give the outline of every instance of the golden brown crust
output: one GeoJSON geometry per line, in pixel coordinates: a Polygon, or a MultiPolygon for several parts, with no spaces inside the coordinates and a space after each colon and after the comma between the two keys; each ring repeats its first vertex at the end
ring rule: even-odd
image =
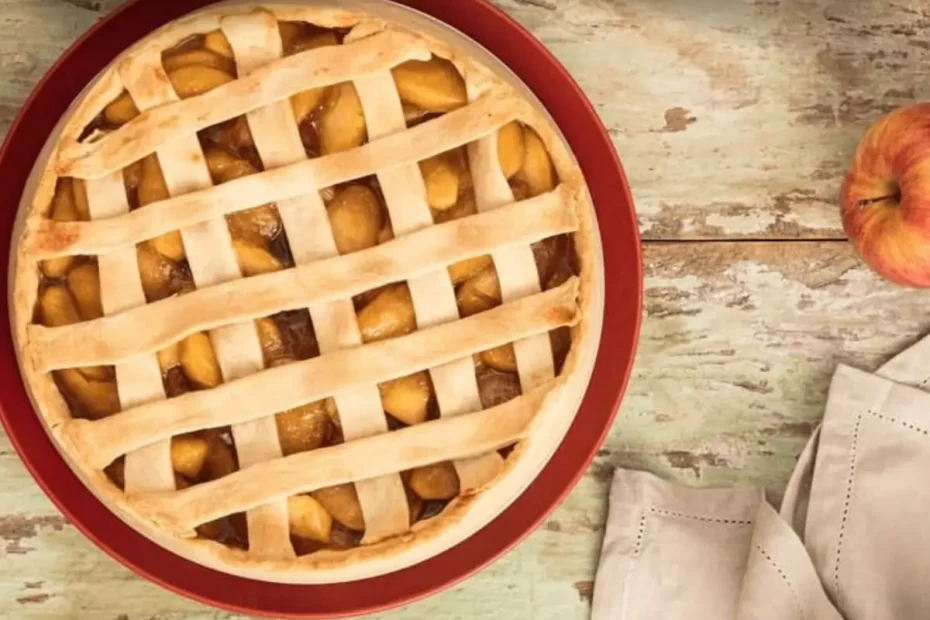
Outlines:
{"type": "Polygon", "coordinates": [[[325,302],[349,298],[368,290],[428,273],[465,259],[485,254],[502,245],[528,244],[558,234],[576,231],[578,224],[571,198],[561,189],[493,211],[425,228],[409,235],[362,251],[321,260],[291,269],[232,281],[129,309],[117,315],[56,327],[32,324],[27,327],[34,362],[40,371],[88,365],[113,364],[144,353],[152,353],[197,332],[325,302]]]}
{"type": "MultiPolygon", "coordinates": [[[[26,243],[35,256],[42,259],[78,253],[102,253],[224,215],[270,202],[277,202],[305,194],[309,190],[320,189],[374,174],[385,160],[396,166],[411,164],[488,134],[518,115],[525,102],[491,92],[470,105],[401,133],[393,134],[351,150],[286,165],[153,203],[152,208],[137,210],[100,221],[76,222],[56,222],[34,215],[28,219],[26,243]]],[[[566,187],[575,188],[579,186],[566,183],[566,187]]]]}
{"type": "MultiPolygon", "coordinates": [[[[590,373],[601,323],[602,283],[598,237],[583,179],[559,134],[542,114],[518,97],[514,117],[535,130],[547,148],[563,186],[580,199],[570,203],[576,209],[580,227],[575,236],[581,270],[578,299],[584,320],[572,329],[572,346],[560,377],[561,387],[548,395],[533,420],[531,433],[513,452],[494,483],[473,495],[456,498],[438,517],[416,524],[410,532],[349,551],[326,550],[296,559],[279,560],[263,558],[207,540],[178,540],[141,518],[121,493],[100,470],[90,469],[63,432],[72,416],[49,374],[40,373],[29,342],[27,327],[31,320],[39,279],[34,244],[22,238],[33,239],[37,217],[44,213],[51,200],[57,178],[53,170],[43,171],[42,161],[58,160],[56,148],[39,162],[33,188],[25,194],[11,268],[14,276],[13,323],[25,381],[42,419],[60,445],[69,463],[91,490],[128,523],[168,549],[213,568],[272,581],[310,583],[356,579],[391,571],[427,558],[455,544],[487,522],[515,498],[542,467],[567,429],[590,373]]],[[[99,110],[122,91],[122,81],[116,65],[167,47],[189,35],[217,29],[223,15],[249,13],[254,5],[221,7],[167,26],[131,48],[86,91],[64,124],[63,142],[79,133],[99,110]]],[[[504,81],[457,48],[431,36],[392,26],[393,30],[422,43],[435,54],[452,60],[465,77],[470,89],[487,92],[490,88],[508,90],[504,81]]],[[[356,27],[352,35],[374,34],[385,29],[382,20],[338,10],[273,6],[268,8],[280,19],[304,20],[331,27],[356,27]]],[[[226,213],[218,211],[198,215],[198,221],[226,213]]]]}
{"type": "Polygon", "coordinates": [[[167,437],[204,429],[248,422],[366,385],[373,385],[470,356],[478,352],[575,323],[578,319],[574,299],[577,293],[577,280],[573,278],[558,288],[511,302],[454,323],[441,324],[403,336],[348,349],[335,350],[307,360],[261,371],[226,382],[210,390],[189,392],[174,398],[143,403],[96,421],[73,419],[59,425],[58,430],[82,461],[101,469],[121,455],[167,437]]]}
{"type": "Polygon", "coordinates": [[[129,503],[140,513],[177,536],[193,537],[195,526],[233,513],[249,510],[274,500],[312,491],[328,486],[372,478],[450,459],[466,458],[502,448],[523,439],[533,418],[549,392],[557,386],[552,382],[496,407],[424,423],[401,429],[392,434],[382,434],[261,463],[225,477],[181,490],[159,493],[127,494],[129,503]],[[379,459],[368,458],[372,454],[379,454],[379,459]]]}
{"type": "Polygon", "coordinates": [[[80,142],[73,134],[62,141],[56,166],[59,175],[80,178],[99,178],[121,169],[168,144],[179,135],[193,135],[205,128],[290,97],[305,89],[333,85],[376,70],[386,69],[408,60],[425,59],[427,52],[417,40],[402,34],[386,30],[350,45],[353,63],[345,63],[345,50],[333,46],[308,51],[276,61],[251,74],[193,98],[175,101],[142,113],[112,133],[80,142]]]}

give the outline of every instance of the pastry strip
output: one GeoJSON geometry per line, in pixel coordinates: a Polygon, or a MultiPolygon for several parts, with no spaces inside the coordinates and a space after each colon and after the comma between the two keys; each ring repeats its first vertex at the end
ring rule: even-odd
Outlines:
{"type": "Polygon", "coordinates": [[[398,378],[426,368],[431,368],[516,340],[575,323],[580,315],[577,303],[578,279],[574,277],[561,286],[539,294],[513,301],[458,321],[416,331],[407,335],[346,349],[335,350],[318,357],[270,369],[223,384],[213,389],[189,393],[167,400],[146,404],[97,421],[74,419],[63,424],[62,433],[93,467],[102,468],[121,455],[158,440],[179,434],[257,419],[342,392],[398,378]]]}
{"type": "Polygon", "coordinates": [[[577,217],[566,188],[562,186],[552,192],[481,214],[421,229],[408,235],[362,251],[307,263],[291,269],[223,283],[127,310],[111,316],[61,327],[47,327],[33,323],[27,327],[33,361],[41,371],[86,365],[115,363],[139,354],[158,350],[192,333],[285,311],[352,297],[362,292],[394,282],[417,277],[458,261],[486,254],[498,247],[516,244],[525,244],[577,229],[577,217]]]}
{"type": "Polygon", "coordinates": [[[395,431],[297,454],[242,470],[223,478],[178,491],[127,496],[129,504],[141,514],[178,536],[192,536],[194,527],[204,522],[298,493],[311,491],[324,487],[380,476],[453,458],[460,459],[499,449],[526,437],[536,413],[558,382],[552,381],[494,408],[430,421],[395,431]]]}
{"type": "MultiPolygon", "coordinates": [[[[469,162],[474,178],[474,187],[478,213],[499,208],[514,201],[513,193],[499,163],[497,134],[484,137],[468,145],[469,162]]],[[[527,245],[498,248],[491,253],[504,302],[537,293],[541,290],[538,271],[532,249],[527,245]]],[[[522,391],[526,392],[543,382],[552,378],[555,374],[550,338],[548,334],[541,334],[512,343],[522,391]]],[[[469,98],[474,100],[478,95],[473,86],[468,84],[469,98]]]]}
{"type": "MultiPolygon", "coordinates": [[[[221,217],[180,230],[194,282],[198,288],[242,278],[225,218],[221,217]]],[[[264,365],[262,350],[254,324],[250,321],[212,329],[209,335],[224,381],[231,381],[261,371],[264,365]]],[[[178,195],[212,185],[212,181],[196,134],[165,144],[157,153],[169,195],[178,195]]],[[[250,550],[263,557],[282,558],[295,557],[289,537],[286,502],[255,508],[247,514],[250,550]]],[[[127,65],[127,89],[140,110],[178,100],[161,64],[161,54],[154,50],[151,56],[144,55],[127,65]]],[[[245,468],[259,462],[282,456],[273,416],[241,422],[231,427],[240,467],[245,468]]],[[[158,209],[152,205],[147,205],[145,209],[158,209]]]]}
{"type": "Polygon", "coordinates": [[[299,162],[247,176],[216,186],[201,189],[191,188],[191,192],[148,205],[150,209],[139,209],[120,216],[92,222],[58,222],[39,216],[30,221],[28,243],[35,256],[42,259],[77,254],[99,254],[227,214],[286,199],[393,168],[411,164],[490,134],[525,111],[527,104],[508,94],[491,92],[464,107],[405,131],[372,141],[355,149],[299,162]]]}
{"type": "MultiPolygon", "coordinates": [[[[433,218],[427,200],[424,179],[417,164],[413,163],[379,172],[377,176],[386,204],[394,234],[400,237],[433,226],[433,218]]],[[[391,73],[381,72],[356,82],[356,88],[365,114],[369,137],[373,139],[407,130],[400,98],[391,73]]],[[[459,320],[459,312],[453,286],[445,264],[441,268],[410,279],[407,282],[419,329],[459,320]]],[[[442,417],[480,410],[482,406],[473,361],[467,357],[430,369],[431,379],[442,417]]],[[[500,473],[504,460],[496,451],[467,460],[454,462],[462,494],[468,494],[483,487],[500,473]]]]}
{"type": "MultiPolygon", "coordinates": [[[[80,178],[97,178],[124,167],[165,146],[194,135],[202,129],[283,100],[305,89],[330,85],[364,76],[372,72],[387,69],[412,59],[427,60],[431,54],[416,37],[394,30],[386,30],[351,44],[348,48],[327,47],[302,52],[267,65],[249,75],[220,86],[206,93],[184,100],[156,101],[150,109],[111,133],[82,142],[66,141],[62,143],[55,169],[59,175],[80,178]]],[[[164,88],[171,89],[167,76],[163,72],[164,88]]],[[[136,63],[139,57],[129,57],[126,64],[136,63]]],[[[156,56],[159,51],[152,49],[145,56],[156,56]]]]}
{"type": "MultiPolygon", "coordinates": [[[[135,246],[129,246],[98,259],[101,302],[105,314],[110,315],[132,308],[145,308],[146,300],[143,290],[135,246]]],[[[174,490],[175,481],[170,452],[171,442],[170,437],[126,454],[124,470],[124,489],[129,492],[174,490]]],[[[115,366],[116,382],[121,409],[125,410],[141,404],[166,397],[160,368],[155,355],[149,354],[125,360],[115,366]]],[[[121,171],[100,179],[87,182],[86,187],[90,216],[94,218],[111,216],[130,210],[121,171]]]]}
{"type": "MultiPolygon", "coordinates": [[[[324,256],[336,256],[336,248],[325,205],[319,193],[310,187],[310,193],[280,201],[278,207],[287,239],[296,265],[310,263],[324,256]]],[[[266,169],[279,167],[305,160],[306,155],[289,101],[285,99],[250,113],[247,118],[256,147],[266,169]]],[[[359,482],[356,489],[365,525],[365,542],[372,542],[408,530],[410,523],[410,516],[402,481],[397,474],[359,482]]],[[[273,15],[262,11],[245,16],[224,19],[224,30],[236,53],[236,58],[251,56],[251,61],[244,65],[240,62],[240,76],[278,59],[283,53],[277,22],[273,15]]],[[[378,388],[373,384],[333,395],[345,441],[388,431],[378,388]]],[[[351,297],[344,297],[323,305],[310,307],[310,314],[322,355],[329,351],[362,344],[351,297]]]]}

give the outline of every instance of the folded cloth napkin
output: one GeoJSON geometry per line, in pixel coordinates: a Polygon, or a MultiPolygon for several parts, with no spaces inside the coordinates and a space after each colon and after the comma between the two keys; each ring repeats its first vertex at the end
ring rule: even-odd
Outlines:
{"type": "Polygon", "coordinates": [[[930,617],[930,530],[921,517],[930,512],[930,408],[930,358],[930,336],[884,365],[875,375],[844,366],[838,367],[831,384],[823,422],[801,455],[778,514],[766,501],[761,490],[745,489],[699,490],[679,487],[644,472],[616,470],[610,493],[610,510],[594,592],[592,611],[593,620],[776,620],[909,620],[930,617]]]}

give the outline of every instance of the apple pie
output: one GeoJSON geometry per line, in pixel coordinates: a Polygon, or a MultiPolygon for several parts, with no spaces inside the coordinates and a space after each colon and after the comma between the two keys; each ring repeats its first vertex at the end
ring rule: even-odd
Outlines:
{"type": "Polygon", "coordinates": [[[37,411],[66,461],[101,501],[139,532],[187,559],[234,574],[281,582],[332,582],[381,574],[426,559],[465,539],[503,510],[532,480],[565,435],[590,374],[600,329],[600,255],[591,204],[581,172],[551,121],[516,85],[461,46],[405,20],[322,6],[239,5],[202,12],[167,25],[120,55],[78,98],[51,137],[24,196],[13,250],[13,318],[21,369],[37,411]]]}

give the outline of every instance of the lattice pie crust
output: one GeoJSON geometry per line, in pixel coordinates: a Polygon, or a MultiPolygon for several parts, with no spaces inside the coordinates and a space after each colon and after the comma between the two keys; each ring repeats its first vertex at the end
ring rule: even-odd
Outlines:
{"type": "Polygon", "coordinates": [[[224,6],[174,22],[132,47],[113,63],[72,107],[39,163],[23,205],[14,253],[13,320],[23,374],[38,411],[61,452],[95,494],[128,523],[166,548],[207,566],[260,579],[309,583],[361,578],[394,570],[434,555],[467,537],[505,508],[536,474],[566,432],[587,379],[601,320],[594,315],[600,268],[590,204],[582,176],[557,133],[529,101],[467,53],[407,25],[331,7],[224,6]],[[271,315],[308,310],[319,355],[279,360],[268,353],[282,341],[271,315]],[[387,215],[377,241],[345,245],[365,232],[335,221],[336,202],[376,195],[387,215]],[[234,122],[248,134],[255,165],[217,184],[217,162],[250,167],[197,138],[234,122]],[[568,233],[573,271],[547,287],[530,245],[568,233]],[[235,216],[267,215],[287,244],[288,264],[233,225],[235,216]],[[395,414],[389,388],[425,390],[435,414],[390,426],[385,411],[395,414]],[[506,365],[520,391],[483,409],[477,367],[506,365]],[[294,449],[282,430],[282,413],[290,410],[324,425],[331,439],[294,449]],[[149,258],[185,265],[191,282],[154,296],[144,275],[149,258]],[[446,199],[433,184],[431,164],[458,152],[464,181],[446,199]],[[235,464],[223,475],[204,477],[204,450],[229,426],[217,454],[234,450],[235,464]],[[239,546],[203,535],[209,525],[244,512],[245,541],[239,546]],[[497,281],[497,299],[471,313],[462,304],[478,273],[497,281]],[[213,350],[198,388],[174,394],[166,379],[182,369],[190,385],[196,352],[213,350]],[[144,180],[130,193],[131,175],[148,173],[160,169],[162,194],[143,201],[144,180]],[[73,390],[112,395],[110,409],[95,400],[75,414],[73,390]],[[571,327],[567,358],[556,360],[550,331],[571,327]],[[460,80],[462,101],[443,102],[439,80],[460,80]],[[507,132],[516,132],[522,158],[508,171],[507,132]],[[310,115],[319,145],[308,147],[301,115],[310,115]],[[365,118],[330,111],[352,108],[332,98],[350,97],[365,118]],[[461,208],[466,189],[473,207],[462,218],[441,215],[461,208]],[[410,328],[390,331],[399,318],[408,307],[410,328]],[[432,500],[438,514],[422,519],[423,500],[432,500]],[[87,297],[82,277],[99,287],[99,296],[87,297]],[[318,539],[310,553],[294,539],[318,539]],[[515,178],[532,190],[515,197],[515,178]],[[105,121],[125,113],[118,126],[105,121]],[[453,493],[434,490],[453,483],[453,493]]]}

